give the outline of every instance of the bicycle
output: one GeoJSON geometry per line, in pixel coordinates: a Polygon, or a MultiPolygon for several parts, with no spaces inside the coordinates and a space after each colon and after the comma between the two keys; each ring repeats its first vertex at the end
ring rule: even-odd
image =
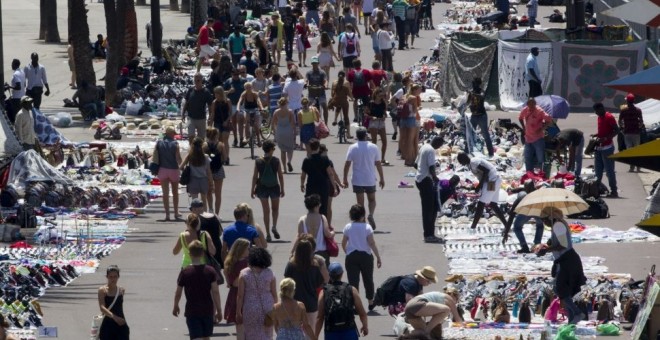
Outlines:
{"type": "Polygon", "coordinates": [[[346,127],[344,122],[342,118],[337,124],[338,128],[338,132],[337,136],[339,140],[339,143],[342,144],[348,142],[346,136],[346,127]]]}
{"type": "MultiPolygon", "coordinates": [[[[264,112],[268,116],[267,110],[253,109],[247,109],[249,110],[244,110],[245,114],[250,117],[248,120],[250,128],[249,130],[250,132],[248,143],[250,147],[250,159],[255,159],[256,158],[254,150],[255,141],[254,140],[254,136],[258,133],[258,137],[263,137],[262,131],[262,127],[264,119],[263,118],[264,112]],[[257,116],[258,113],[261,113],[261,121],[259,131],[256,131],[255,128],[257,116]]],[[[258,139],[257,143],[259,144],[262,142],[258,139]]],[[[268,135],[269,137],[271,133],[269,131],[268,135]]]]}
{"type": "Polygon", "coordinates": [[[358,105],[356,118],[358,126],[363,126],[364,118],[364,108],[366,105],[362,99],[360,98],[357,99],[357,105],[358,105]]]}

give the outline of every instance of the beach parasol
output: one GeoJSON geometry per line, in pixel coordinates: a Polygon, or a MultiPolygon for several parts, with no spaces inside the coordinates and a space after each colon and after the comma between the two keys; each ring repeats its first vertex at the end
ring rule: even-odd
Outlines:
{"type": "Polygon", "coordinates": [[[542,210],[546,207],[554,207],[560,209],[565,216],[579,213],[588,209],[588,205],[580,196],[569,190],[561,188],[542,188],[526,195],[516,208],[515,211],[516,213],[528,216],[540,216],[542,210]]]}
{"type": "Polygon", "coordinates": [[[607,10],[601,13],[601,14],[620,19],[637,23],[651,27],[660,27],[660,0],[635,0],[607,10]]]}
{"type": "Polygon", "coordinates": [[[654,171],[660,171],[660,139],[657,139],[617,153],[610,156],[611,159],[631,165],[637,166],[654,171]]]}
{"type": "Polygon", "coordinates": [[[660,99],[660,66],[655,66],[655,67],[620,78],[603,85],[615,89],[632,93],[649,98],[660,99]]]}
{"type": "Polygon", "coordinates": [[[660,214],[655,214],[649,218],[642,221],[636,224],[639,228],[657,236],[660,237],[660,214]]]}
{"type": "Polygon", "coordinates": [[[543,95],[535,97],[536,102],[537,106],[541,107],[544,111],[548,113],[553,119],[567,119],[570,109],[570,105],[565,98],[555,95],[543,95]]]}

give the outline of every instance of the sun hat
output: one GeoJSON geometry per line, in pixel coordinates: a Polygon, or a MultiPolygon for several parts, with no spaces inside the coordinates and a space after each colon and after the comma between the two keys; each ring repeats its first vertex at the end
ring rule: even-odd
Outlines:
{"type": "Polygon", "coordinates": [[[319,58],[317,56],[313,56],[311,59],[311,63],[319,63],[319,58]]]}
{"type": "Polygon", "coordinates": [[[438,280],[436,272],[434,268],[430,266],[424,266],[423,268],[416,271],[414,273],[424,278],[433,283],[437,283],[438,280]]]}
{"type": "Polygon", "coordinates": [[[126,128],[128,130],[135,130],[136,128],[136,124],[132,122],[131,123],[127,123],[126,128]]]}

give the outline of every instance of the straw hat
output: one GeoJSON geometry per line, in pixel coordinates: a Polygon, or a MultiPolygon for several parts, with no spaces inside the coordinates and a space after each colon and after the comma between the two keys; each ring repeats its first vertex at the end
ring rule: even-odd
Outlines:
{"type": "Polygon", "coordinates": [[[456,145],[454,145],[451,150],[453,154],[454,153],[460,153],[462,151],[460,147],[456,145]]]}
{"type": "Polygon", "coordinates": [[[100,122],[96,120],[92,122],[90,127],[91,129],[95,129],[99,127],[100,126],[100,122]]]}
{"type": "Polygon", "coordinates": [[[126,129],[129,130],[135,130],[136,128],[136,124],[132,122],[126,125],[126,129]]]}
{"type": "Polygon", "coordinates": [[[496,155],[501,157],[505,157],[506,155],[506,153],[504,149],[502,148],[498,148],[495,152],[496,155]]]}
{"type": "Polygon", "coordinates": [[[150,129],[154,130],[158,130],[161,129],[161,125],[159,123],[155,123],[151,125],[150,128],[150,129]]]}
{"type": "Polygon", "coordinates": [[[438,280],[436,272],[434,268],[430,266],[426,266],[414,272],[419,276],[420,276],[433,283],[437,283],[438,280]]]}
{"type": "Polygon", "coordinates": [[[442,146],[439,150],[439,154],[442,156],[449,156],[451,153],[450,148],[447,146],[442,146]]]}
{"type": "Polygon", "coordinates": [[[158,123],[158,120],[154,118],[152,118],[148,120],[148,123],[151,125],[158,123]]]}
{"type": "Polygon", "coordinates": [[[124,123],[122,122],[116,122],[113,126],[113,128],[122,128],[124,127],[124,123]]]}
{"type": "Polygon", "coordinates": [[[137,119],[137,118],[132,121],[137,125],[141,124],[143,121],[142,119],[137,119]]]}
{"type": "Polygon", "coordinates": [[[149,127],[148,123],[144,122],[143,122],[138,125],[138,129],[143,130],[147,130],[149,127]]]}

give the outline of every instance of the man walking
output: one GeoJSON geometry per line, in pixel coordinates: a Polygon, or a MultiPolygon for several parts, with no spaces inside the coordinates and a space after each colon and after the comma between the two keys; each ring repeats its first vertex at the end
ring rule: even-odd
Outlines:
{"type": "Polygon", "coordinates": [[[593,108],[597,116],[597,133],[591,137],[597,137],[598,143],[596,147],[594,156],[595,162],[595,170],[596,178],[599,184],[602,180],[604,170],[607,175],[610,189],[610,191],[607,197],[612,198],[618,198],[617,182],[615,172],[615,161],[609,158],[614,152],[613,138],[618,134],[619,128],[613,115],[606,111],[602,103],[595,103],[593,108]]]}
{"type": "Polygon", "coordinates": [[[360,332],[364,338],[368,335],[368,319],[357,289],[346,283],[341,281],[344,271],[343,267],[337,262],[333,262],[328,267],[330,279],[329,283],[325,285],[318,298],[318,306],[319,306],[315,328],[315,334],[318,339],[325,323],[324,332],[324,338],[327,340],[358,340],[359,334],[354,318],[358,314],[362,325],[360,332]],[[336,301],[341,303],[332,303],[336,301]]]}
{"type": "Polygon", "coordinates": [[[220,323],[222,320],[222,306],[217,283],[218,277],[214,268],[208,265],[202,264],[201,260],[204,255],[204,248],[202,244],[198,239],[188,244],[188,248],[193,265],[183,268],[180,272],[177,281],[177,288],[174,299],[174,306],[172,314],[177,318],[180,313],[179,303],[183,292],[185,292],[186,302],[184,314],[188,328],[189,335],[191,339],[209,339],[213,332],[213,328],[214,322],[220,323]]]}
{"type": "Polygon", "coordinates": [[[34,100],[33,104],[34,108],[39,109],[42,101],[42,93],[49,97],[50,91],[44,66],[38,63],[39,57],[36,52],[31,54],[31,63],[24,68],[24,72],[27,82],[27,88],[26,95],[30,96],[34,100]],[[45,93],[43,90],[44,86],[46,89],[45,93]]]}
{"type": "MultiPolygon", "coordinates": [[[[639,145],[641,141],[641,133],[644,128],[644,123],[641,109],[637,108],[634,104],[635,97],[634,94],[630,93],[626,96],[627,107],[621,111],[619,118],[619,125],[623,132],[626,148],[631,148],[639,145]]],[[[635,165],[630,165],[629,172],[634,172],[635,168],[635,165]]],[[[640,167],[637,165],[637,171],[640,172],[640,167]]]]}
{"type": "Polygon", "coordinates": [[[534,98],[530,97],[527,102],[527,106],[522,110],[519,116],[519,121],[522,127],[525,140],[524,157],[526,171],[534,171],[534,168],[543,169],[545,153],[545,128],[552,123],[552,118],[542,109],[537,106],[534,98]]]}
{"type": "Polygon", "coordinates": [[[249,240],[251,245],[263,248],[267,248],[267,244],[263,236],[255,226],[248,224],[248,213],[244,208],[239,205],[234,210],[235,223],[227,227],[222,234],[222,258],[225,258],[234,242],[239,238],[243,238],[249,240]]]}
{"type": "Polygon", "coordinates": [[[295,34],[296,18],[293,14],[291,6],[287,5],[282,12],[280,10],[281,20],[283,24],[284,34],[284,48],[286,56],[286,61],[287,63],[293,60],[293,46],[295,34]]]}
{"type": "Polygon", "coordinates": [[[467,101],[471,112],[470,123],[473,129],[479,128],[486,145],[489,158],[492,158],[494,154],[494,150],[491,139],[488,125],[489,123],[488,116],[485,107],[484,91],[481,89],[482,82],[481,78],[477,77],[472,80],[472,90],[469,92],[467,101]]]}
{"type": "Polygon", "coordinates": [[[16,116],[14,128],[17,138],[23,147],[24,150],[34,149],[37,138],[34,129],[34,121],[32,111],[33,99],[28,96],[23,96],[20,101],[21,109],[16,116]]]}
{"type": "Polygon", "coordinates": [[[241,59],[243,55],[243,51],[247,49],[245,36],[241,32],[241,27],[237,25],[234,28],[234,34],[230,35],[228,39],[229,49],[230,54],[231,52],[232,65],[237,68],[241,59]]]}
{"type": "Polygon", "coordinates": [[[20,68],[20,61],[17,59],[13,59],[12,64],[12,70],[14,71],[8,88],[12,90],[11,92],[11,96],[9,100],[9,106],[7,111],[7,115],[12,125],[15,121],[16,114],[18,113],[21,108],[21,99],[26,93],[25,82],[26,84],[25,73],[20,68]]]}
{"type": "Polygon", "coordinates": [[[406,10],[408,7],[408,3],[404,0],[395,0],[392,4],[392,12],[394,16],[395,22],[396,31],[398,36],[398,50],[403,50],[405,46],[406,42],[406,35],[405,18],[406,10]]]}
{"type": "Polygon", "coordinates": [[[530,28],[534,28],[535,26],[538,8],[538,0],[530,0],[527,4],[526,6],[528,11],[529,25],[530,28]]]}
{"type": "Polygon", "coordinates": [[[474,230],[483,213],[485,206],[489,205],[491,209],[507,229],[508,224],[503,213],[497,204],[497,201],[502,180],[493,164],[483,159],[472,158],[467,154],[462,152],[457,155],[457,161],[463,166],[467,166],[472,173],[478,178],[478,184],[475,189],[479,194],[479,201],[476,208],[471,229],[474,230]]]}
{"type": "Polygon", "coordinates": [[[382,190],[385,184],[382,169],[380,152],[377,146],[367,140],[367,130],[363,127],[359,127],[356,132],[358,142],[353,144],[348,148],[344,170],[343,182],[344,188],[348,188],[348,173],[353,163],[353,173],[351,181],[358,205],[365,207],[364,200],[365,192],[367,196],[369,213],[367,219],[372,228],[375,230],[376,226],[373,215],[376,207],[376,169],[379,177],[378,184],[382,190]]]}
{"type": "Polygon", "coordinates": [[[319,60],[318,56],[311,57],[312,70],[308,71],[305,77],[309,100],[314,104],[317,98],[319,105],[322,110],[323,118],[324,123],[328,121],[328,109],[326,97],[327,77],[326,73],[319,68],[319,60]]]}
{"type": "Polygon", "coordinates": [[[352,95],[354,99],[353,109],[354,113],[354,122],[363,123],[358,121],[358,106],[368,106],[370,102],[371,90],[369,84],[371,80],[371,72],[367,69],[361,69],[361,62],[358,58],[353,61],[353,68],[347,75],[347,79],[351,86],[352,95]]]}
{"type": "Polygon", "coordinates": [[[215,19],[208,17],[206,25],[201,26],[199,31],[197,43],[198,55],[197,66],[196,64],[197,73],[199,73],[201,68],[202,64],[206,58],[213,58],[218,52],[210,45],[211,37],[210,37],[213,30],[212,27],[215,19]]]}
{"type": "Polygon", "coordinates": [[[189,116],[190,120],[188,127],[189,142],[192,144],[193,139],[197,136],[204,140],[206,135],[207,107],[209,112],[211,112],[211,105],[214,98],[208,90],[204,87],[203,80],[203,76],[199,73],[194,74],[194,87],[190,89],[186,95],[186,101],[182,111],[182,119],[185,123],[186,114],[189,116]]]}
{"type": "Polygon", "coordinates": [[[529,85],[528,97],[533,98],[539,96],[543,94],[542,87],[542,82],[540,76],[540,69],[538,65],[537,56],[539,55],[539,51],[538,47],[532,47],[530,53],[526,59],[525,68],[525,77],[529,85]]]}
{"type": "Polygon", "coordinates": [[[432,139],[431,143],[424,144],[420,149],[417,164],[416,186],[418,188],[421,201],[422,213],[422,223],[424,234],[424,242],[429,243],[441,243],[445,241],[435,236],[435,222],[439,208],[439,204],[437,198],[437,193],[435,189],[435,185],[439,180],[437,176],[435,167],[436,163],[436,151],[444,142],[442,137],[437,136],[432,139]]]}
{"type": "Polygon", "coordinates": [[[379,29],[376,33],[377,37],[378,44],[379,50],[381,54],[382,68],[386,71],[393,72],[393,68],[392,47],[393,49],[392,40],[389,30],[390,30],[390,22],[385,22],[380,24],[379,29]]]}

